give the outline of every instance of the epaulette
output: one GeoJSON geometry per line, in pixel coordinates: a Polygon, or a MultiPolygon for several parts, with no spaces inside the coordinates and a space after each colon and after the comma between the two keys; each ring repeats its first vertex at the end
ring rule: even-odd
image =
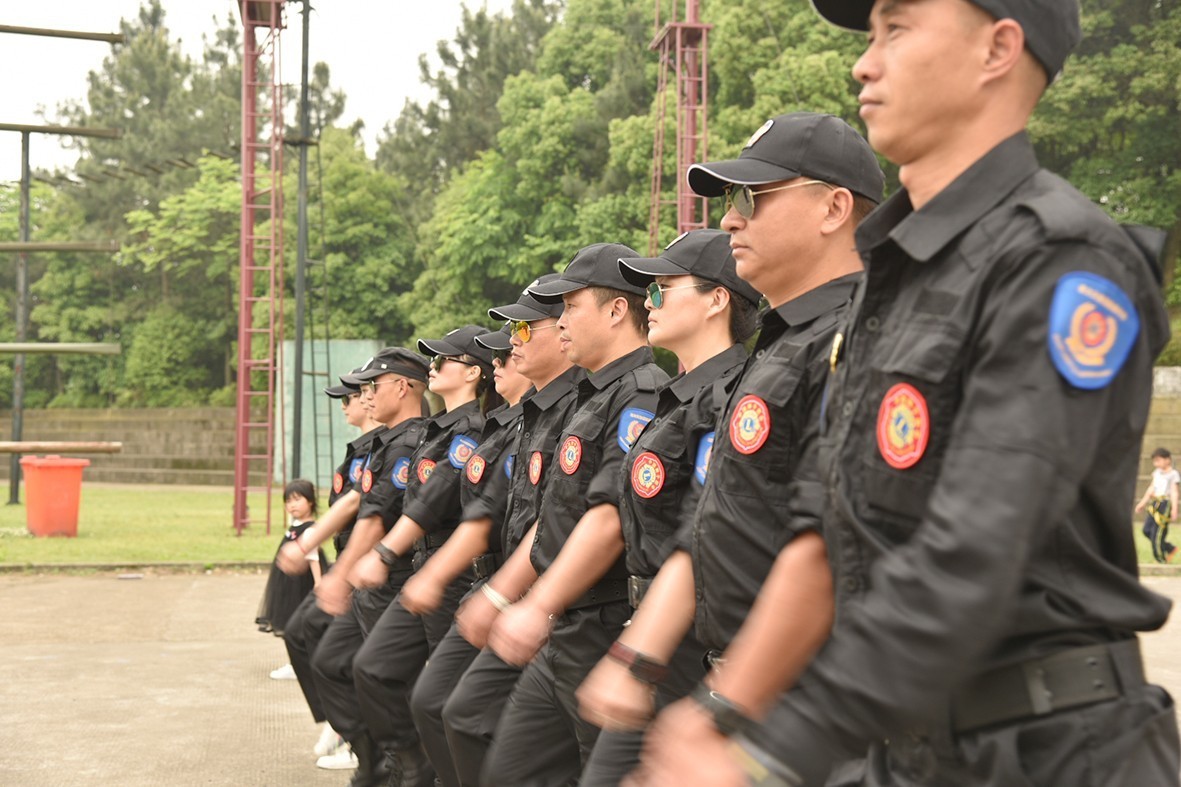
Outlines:
{"type": "Polygon", "coordinates": [[[652,369],[651,365],[645,365],[635,370],[634,374],[638,391],[654,392],[659,388],[659,383],[652,369]]]}

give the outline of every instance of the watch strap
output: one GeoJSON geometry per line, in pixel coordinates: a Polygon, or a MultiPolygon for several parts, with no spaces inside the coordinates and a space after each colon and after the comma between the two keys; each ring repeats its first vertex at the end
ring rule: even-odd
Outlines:
{"type": "Polygon", "coordinates": [[[615,640],[608,650],[607,656],[613,660],[628,667],[629,673],[638,680],[648,684],[657,684],[661,682],[668,676],[669,667],[615,640]]]}

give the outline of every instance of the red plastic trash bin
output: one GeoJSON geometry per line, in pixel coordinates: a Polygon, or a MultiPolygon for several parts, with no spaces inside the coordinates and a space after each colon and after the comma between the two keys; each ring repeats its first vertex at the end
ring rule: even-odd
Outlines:
{"type": "Polygon", "coordinates": [[[51,455],[43,457],[25,456],[20,459],[25,486],[27,528],[34,536],[59,536],[76,537],[77,529],[83,467],[90,465],[90,459],[66,458],[51,455]]]}

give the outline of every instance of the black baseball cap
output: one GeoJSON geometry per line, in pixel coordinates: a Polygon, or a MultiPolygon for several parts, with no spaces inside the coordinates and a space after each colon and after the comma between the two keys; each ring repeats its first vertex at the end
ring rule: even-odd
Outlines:
{"type": "Polygon", "coordinates": [[[529,322],[550,317],[559,318],[564,308],[561,300],[543,302],[534,297],[530,292],[532,288],[553,282],[560,279],[562,275],[555,273],[549,273],[537,278],[525,288],[515,303],[489,309],[488,313],[493,319],[511,321],[525,321],[529,322]]]}
{"type": "Polygon", "coordinates": [[[727,184],[753,186],[802,177],[807,177],[845,188],[876,203],[881,201],[884,189],[884,176],[873,152],[864,138],[846,122],[832,115],[798,112],[777,116],[767,121],[751,137],[737,159],[694,164],[687,171],[687,183],[694,192],[705,197],[723,196],[727,184]]]}
{"type": "Polygon", "coordinates": [[[492,351],[476,342],[475,337],[488,333],[488,328],[470,324],[453,330],[440,339],[419,339],[417,344],[420,353],[432,356],[454,356],[467,355],[474,359],[489,373],[492,369],[492,351]]]}
{"type": "Polygon", "coordinates": [[[625,279],[620,271],[618,260],[622,258],[632,258],[640,256],[635,250],[625,245],[616,243],[600,243],[585,247],[578,252],[560,276],[550,281],[528,288],[528,292],[539,301],[546,303],[560,303],[562,295],[588,287],[605,287],[637,295],[644,295],[644,290],[625,279]]]}
{"type": "Polygon", "coordinates": [[[351,372],[339,376],[339,379],[344,387],[348,388],[350,393],[358,391],[362,382],[356,375],[363,371],[364,366],[353,369],[351,372]]]}
{"type": "Polygon", "coordinates": [[[359,392],[359,382],[353,375],[362,370],[360,366],[349,374],[340,376],[341,385],[327,387],[323,389],[323,393],[331,398],[340,399],[359,392]]]}
{"type": "Polygon", "coordinates": [[[509,326],[505,325],[501,329],[482,334],[475,337],[475,342],[479,345],[488,349],[494,352],[511,350],[512,346],[510,340],[512,333],[509,326]]]}
{"type": "Polygon", "coordinates": [[[429,365],[421,356],[408,349],[401,347],[388,347],[382,349],[351,376],[361,382],[367,382],[375,379],[386,373],[392,373],[423,382],[428,380],[427,372],[429,365]]]}
{"type": "MultiPolygon", "coordinates": [[[[998,19],[1014,19],[1024,31],[1026,47],[1044,68],[1050,82],[1060,73],[1067,57],[1079,43],[1082,37],[1077,0],[967,0],[998,19]]],[[[863,32],[869,30],[869,18],[875,0],[812,0],[812,4],[821,17],[835,25],[850,30],[863,32]]]]}
{"type": "Polygon", "coordinates": [[[646,287],[658,276],[692,275],[723,286],[756,305],[762,296],[736,273],[736,263],[730,247],[729,233],[716,229],[699,229],[684,233],[670,243],[658,258],[621,258],[618,262],[623,276],[637,286],[646,287]]]}

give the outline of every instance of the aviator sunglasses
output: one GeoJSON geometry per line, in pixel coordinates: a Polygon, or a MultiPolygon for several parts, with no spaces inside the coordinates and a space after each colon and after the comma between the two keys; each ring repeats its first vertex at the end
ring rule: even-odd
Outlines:
{"type": "Polygon", "coordinates": [[[443,365],[448,361],[453,361],[468,366],[478,366],[479,364],[475,362],[465,360],[461,357],[457,356],[453,356],[435,355],[431,361],[431,368],[437,372],[441,371],[443,365]]]}
{"type": "Polygon", "coordinates": [[[801,182],[754,191],[748,185],[729,184],[724,187],[725,200],[743,217],[749,219],[753,216],[755,209],[754,196],[780,191],[790,190],[799,187],[813,185],[823,185],[832,189],[831,184],[818,180],[809,180],[801,182]]]}
{"type": "Polygon", "coordinates": [[[653,309],[661,309],[664,304],[664,294],[670,291],[688,289],[699,289],[709,286],[716,286],[702,283],[672,287],[664,286],[651,282],[646,289],[647,296],[652,305],[653,309]]]}
{"type": "Polygon", "coordinates": [[[529,322],[525,321],[510,322],[512,335],[516,336],[522,343],[528,343],[531,339],[534,332],[546,330],[559,327],[557,323],[548,326],[540,327],[532,327],[529,322]]]}

